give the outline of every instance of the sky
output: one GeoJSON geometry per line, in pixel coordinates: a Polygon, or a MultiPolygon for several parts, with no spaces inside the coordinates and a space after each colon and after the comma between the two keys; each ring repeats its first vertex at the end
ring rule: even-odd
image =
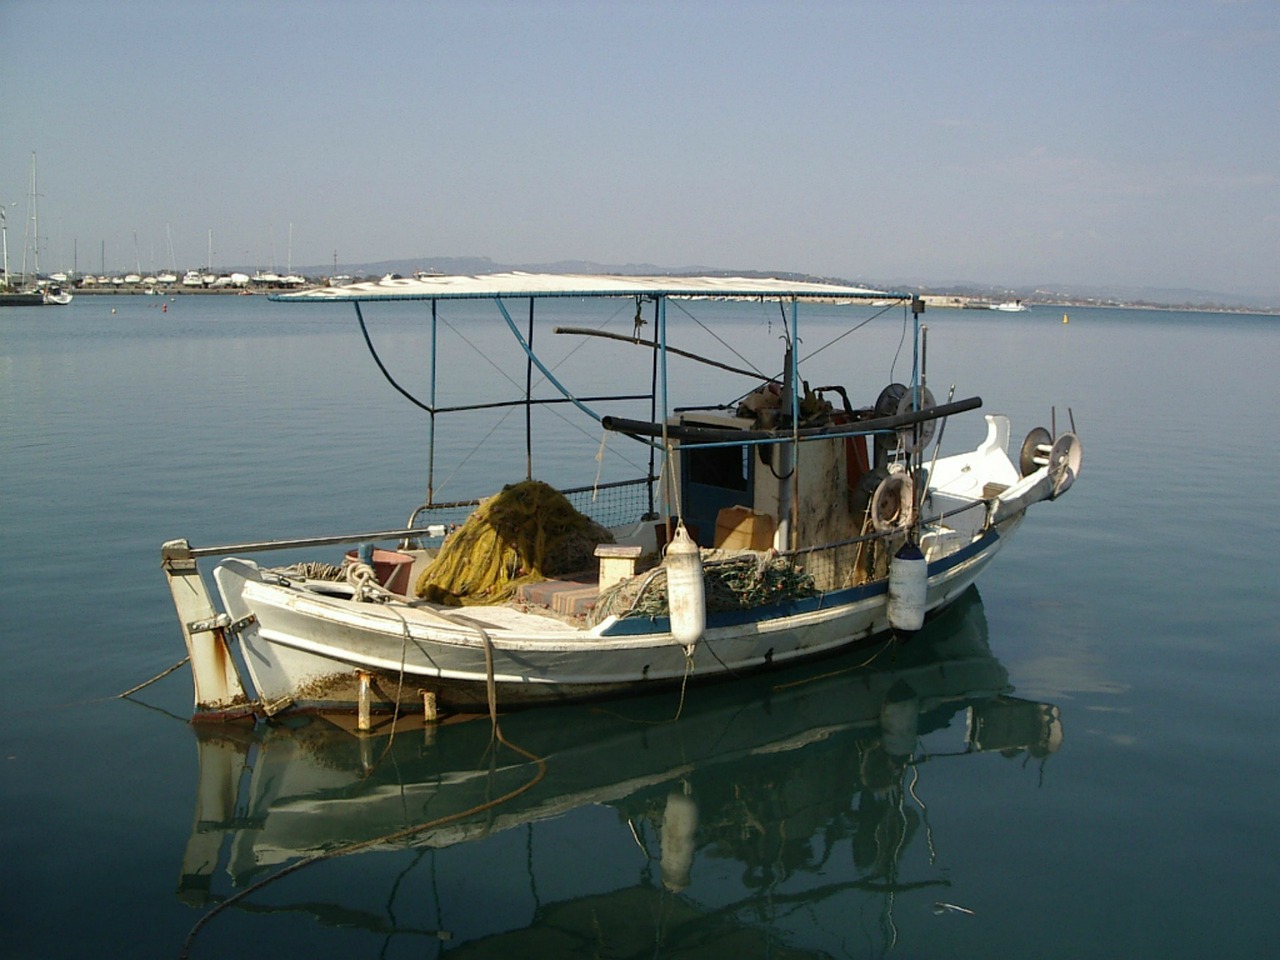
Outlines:
{"type": "Polygon", "coordinates": [[[1280,4],[1274,0],[778,2],[570,2],[255,2],[0,0],[0,201],[8,210],[10,267],[22,249],[33,151],[37,154],[42,269],[129,271],[201,266],[228,267],[289,267],[472,256],[519,264],[565,261],[800,272],[866,282],[1176,288],[1280,298],[1280,4]]]}

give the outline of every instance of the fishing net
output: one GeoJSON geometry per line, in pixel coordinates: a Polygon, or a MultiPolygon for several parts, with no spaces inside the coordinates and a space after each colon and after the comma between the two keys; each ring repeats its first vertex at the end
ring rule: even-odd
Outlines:
{"type": "Polygon", "coordinates": [[[510,485],[481,504],[458,530],[450,535],[433,561],[421,572],[416,585],[416,595],[433,602],[455,605],[500,603],[510,597],[519,585],[592,568],[597,544],[614,542],[611,532],[577,511],[562,494],[541,481],[525,481],[510,485]]]}
{"type": "MultiPolygon", "coordinates": [[[[705,602],[707,613],[748,609],[789,600],[815,596],[818,592],[813,577],[787,559],[766,553],[745,552],[726,558],[708,560],[704,565],[705,602]]],[[[599,623],[609,616],[658,618],[669,616],[665,567],[659,566],[646,577],[635,577],[619,582],[601,594],[592,612],[592,623],[599,623]]]]}

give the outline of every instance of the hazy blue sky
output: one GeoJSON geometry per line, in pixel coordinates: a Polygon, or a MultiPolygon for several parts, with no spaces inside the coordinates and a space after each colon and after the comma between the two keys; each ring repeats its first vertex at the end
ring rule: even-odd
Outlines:
{"type": "Polygon", "coordinates": [[[38,150],[43,268],[70,267],[76,245],[80,269],[124,268],[147,268],[168,266],[167,223],[179,269],[204,263],[210,229],[215,264],[286,267],[291,223],[293,266],[415,257],[482,256],[519,264],[567,259],[803,271],[863,280],[1177,286],[1269,296],[1280,291],[1280,9],[1276,0],[1127,2],[550,2],[83,2],[0,0],[0,201],[9,206],[10,261],[21,247],[31,150],[38,150]]]}

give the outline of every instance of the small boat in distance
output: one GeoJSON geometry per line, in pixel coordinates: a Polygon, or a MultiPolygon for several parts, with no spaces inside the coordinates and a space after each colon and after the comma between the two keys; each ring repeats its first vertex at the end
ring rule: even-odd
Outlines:
{"type": "Polygon", "coordinates": [[[979,396],[937,403],[927,385],[927,331],[919,321],[925,305],[913,296],[838,284],[767,278],[510,274],[397,278],[272,295],[280,304],[350,303],[375,362],[393,387],[429,415],[427,501],[412,510],[406,525],[372,532],[196,547],[181,538],[163,544],[162,562],[191,659],[197,720],[295,711],[354,711],[365,729],[373,713],[491,710],[634,694],[744,674],[827,654],[891,634],[908,635],[964,592],[1022,523],[1029,505],[1065,494],[1081,470],[1081,445],[1074,433],[1033,429],[1011,459],[1009,418],[987,413],[985,439],[973,449],[940,454],[947,419],[981,407],[979,396]],[[846,329],[828,347],[894,308],[866,306],[889,300],[913,332],[913,376],[857,404],[843,385],[812,387],[802,374],[800,306],[816,301],[846,329]],[[491,303],[514,341],[524,396],[437,404],[436,376],[467,361],[443,353],[437,337],[440,315],[460,301],[491,303]],[[433,497],[436,421],[459,412],[504,418],[520,407],[525,410],[525,449],[503,479],[468,499],[438,502],[433,497]],[[574,416],[629,452],[618,460],[645,475],[601,484],[597,458],[583,464],[583,484],[555,489],[534,479],[533,413],[574,416]],[[697,309],[730,316],[726,302],[770,304],[770,327],[758,326],[761,354],[783,343],[776,376],[742,367],[743,342],[723,361],[672,345],[669,304],[708,331],[697,309]],[[363,315],[381,302],[423,301],[431,312],[422,332],[430,387],[425,400],[398,385],[377,353],[363,315]],[[615,392],[588,396],[567,386],[533,347],[538,312],[560,314],[567,299],[605,315],[597,325],[542,328],[590,344],[596,369],[617,371],[615,392]],[[677,408],[670,392],[669,366],[697,362],[739,381],[729,395],[677,408]],[[248,557],[257,552],[350,545],[326,562],[270,567],[248,557]],[[205,557],[222,557],[211,573],[222,603],[216,606],[197,563],[205,557]],[[624,312],[627,330],[615,334],[602,326],[624,312]],[[513,300],[528,316],[526,328],[511,315],[513,300]],[[533,392],[534,367],[549,387],[533,392]],[[622,385],[628,376],[643,382],[632,392],[622,385]]]}
{"type": "Polygon", "coordinates": [[[65,290],[59,285],[50,283],[42,287],[42,294],[45,305],[67,305],[72,301],[73,295],[69,292],[65,290]]]}
{"type": "Polygon", "coordinates": [[[1021,300],[1010,300],[991,305],[990,309],[1006,312],[1025,312],[1030,308],[1021,300]]]}

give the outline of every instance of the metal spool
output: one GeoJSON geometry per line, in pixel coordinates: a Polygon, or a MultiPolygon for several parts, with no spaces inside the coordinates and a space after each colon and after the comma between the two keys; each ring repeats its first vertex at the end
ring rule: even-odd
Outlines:
{"type": "Polygon", "coordinates": [[[1051,499],[1055,499],[1070,488],[1079,474],[1082,466],[1082,444],[1075,433],[1063,433],[1054,443],[1049,454],[1049,473],[1052,484],[1051,499]]]}
{"type": "Polygon", "coordinates": [[[883,389],[875,402],[874,411],[877,418],[886,417],[896,414],[902,397],[910,393],[910,388],[903,384],[894,382],[890,384],[883,389]]]}
{"type": "MultiPolygon", "coordinates": [[[[909,395],[911,389],[903,384],[894,382],[885,387],[878,396],[873,408],[876,419],[896,415],[899,411],[899,406],[903,397],[909,395]]],[[[893,433],[877,433],[874,438],[877,447],[883,450],[892,450],[897,446],[898,436],[893,433]]]]}
{"type": "Polygon", "coordinates": [[[1042,427],[1036,427],[1029,432],[1022,445],[1019,462],[1021,474],[1024,477],[1049,464],[1049,459],[1053,444],[1053,438],[1047,429],[1042,427]]]}
{"type": "MultiPolygon", "coordinates": [[[[909,454],[926,447],[932,440],[937,428],[937,420],[929,420],[905,428],[897,432],[903,447],[909,454]],[[917,429],[919,438],[917,445],[917,429]]],[[[900,398],[895,414],[905,414],[914,411],[912,392],[909,388],[906,395],[900,398]]],[[[921,387],[919,410],[924,411],[936,406],[935,398],[927,387],[921,387]]]]}

